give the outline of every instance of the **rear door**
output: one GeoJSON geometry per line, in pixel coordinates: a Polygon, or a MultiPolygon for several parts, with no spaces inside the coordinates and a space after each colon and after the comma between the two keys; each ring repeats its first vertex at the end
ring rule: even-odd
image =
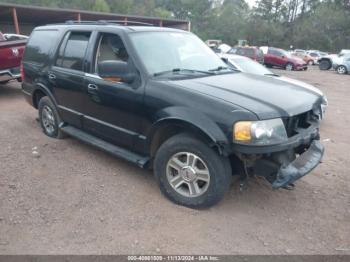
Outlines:
{"type": "Polygon", "coordinates": [[[65,35],[61,43],[54,63],[48,73],[48,78],[58,104],[58,109],[63,121],[78,128],[82,128],[82,121],[83,99],[85,94],[84,85],[83,85],[85,73],[84,72],[84,64],[86,52],[92,32],[90,31],[68,31],[65,35]]]}

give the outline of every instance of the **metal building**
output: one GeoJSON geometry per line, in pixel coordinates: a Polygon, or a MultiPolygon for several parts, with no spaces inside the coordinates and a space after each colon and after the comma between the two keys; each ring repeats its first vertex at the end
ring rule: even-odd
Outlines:
{"type": "Polygon", "coordinates": [[[50,8],[24,5],[0,3],[0,30],[4,33],[13,33],[29,35],[33,28],[37,26],[53,23],[60,23],[69,20],[85,20],[89,21],[102,20],[121,20],[126,26],[129,21],[134,21],[148,23],[158,26],[177,28],[185,30],[190,30],[190,23],[189,21],[173,19],[166,19],[154,17],[149,17],[117,14],[70,9],[50,8]]]}

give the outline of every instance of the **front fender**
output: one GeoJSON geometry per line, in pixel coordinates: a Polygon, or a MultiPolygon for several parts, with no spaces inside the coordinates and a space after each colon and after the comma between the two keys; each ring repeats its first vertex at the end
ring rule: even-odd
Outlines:
{"type": "Polygon", "coordinates": [[[213,143],[221,147],[230,144],[225,134],[215,122],[207,116],[190,108],[175,106],[171,107],[165,108],[157,112],[153,120],[153,124],[147,135],[150,144],[154,135],[162,126],[172,124],[183,124],[186,126],[191,126],[202,131],[213,143]]]}

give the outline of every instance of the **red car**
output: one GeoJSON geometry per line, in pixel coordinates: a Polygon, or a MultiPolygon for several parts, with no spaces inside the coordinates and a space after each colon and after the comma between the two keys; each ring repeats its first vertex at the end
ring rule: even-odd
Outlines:
{"type": "Polygon", "coordinates": [[[261,47],[261,48],[264,53],[264,62],[267,67],[271,67],[274,66],[286,69],[287,70],[307,70],[307,64],[303,59],[296,57],[293,56],[286,51],[285,50],[271,47],[261,47]]]}
{"type": "Polygon", "coordinates": [[[6,40],[0,31],[0,84],[4,84],[11,80],[15,79],[19,81],[21,80],[20,69],[21,60],[23,56],[24,50],[25,48],[26,40],[16,40],[12,41],[10,40],[6,40]]]}

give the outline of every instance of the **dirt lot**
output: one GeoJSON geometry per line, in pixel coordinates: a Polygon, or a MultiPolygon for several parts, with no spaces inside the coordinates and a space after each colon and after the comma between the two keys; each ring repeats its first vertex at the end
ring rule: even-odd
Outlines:
{"type": "Polygon", "coordinates": [[[330,105],[321,129],[322,139],[327,151],[323,163],[309,175],[297,182],[295,191],[280,190],[275,192],[264,180],[251,180],[247,190],[240,194],[237,182],[232,187],[223,202],[209,210],[197,211],[174,205],[161,195],[151,172],[143,170],[71,138],[60,140],[51,139],[45,136],[35,120],[38,112],[26,104],[17,83],[0,87],[0,254],[165,254],[336,254],[350,254],[350,156],[349,151],[350,115],[350,75],[340,76],[331,71],[321,73],[317,68],[304,72],[294,72],[276,71],[281,74],[305,81],[318,87],[327,94],[330,105]],[[41,157],[33,157],[32,150],[35,146],[41,157]]]}

